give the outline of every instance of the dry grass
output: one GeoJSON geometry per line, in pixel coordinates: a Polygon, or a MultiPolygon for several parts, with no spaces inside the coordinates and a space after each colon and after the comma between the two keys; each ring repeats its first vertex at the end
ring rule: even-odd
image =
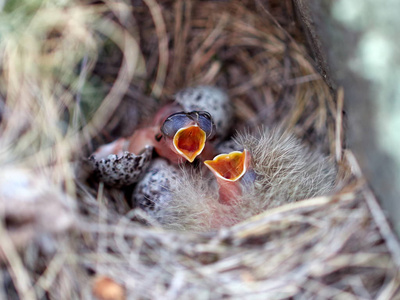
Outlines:
{"type": "Polygon", "coordinates": [[[343,151],[342,93],[336,102],[324,82],[315,71],[303,45],[299,43],[300,32],[288,22],[288,32],[276,24],[289,18],[285,13],[286,5],[272,4],[272,14],[257,1],[166,1],[146,0],[128,5],[124,2],[110,1],[89,5],[82,1],[35,1],[26,4],[22,1],[9,1],[2,9],[0,51],[1,64],[0,93],[1,98],[0,151],[0,215],[0,299],[91,299],[96,275],[106,279],[121,294],[120,286],[129,299],[394,299],[399,298],[399,252],[398,244],[372,194],[369,190],[350,150],[343,151]],[[238,130],[281,123],[308,144],[336,158],[342,183],[335,195],[305,200],[271,209],[232,227],[205,233],[166,231],[150,221],[143,212],[131,208],[128,190],[113,190],[85,181],[79,159],[87,156],[95,146],[119,135],[129,135],[156,105],[171,96],[181,88],[197,84],[214,84],[226,88],[235,105],[238,130]]]}

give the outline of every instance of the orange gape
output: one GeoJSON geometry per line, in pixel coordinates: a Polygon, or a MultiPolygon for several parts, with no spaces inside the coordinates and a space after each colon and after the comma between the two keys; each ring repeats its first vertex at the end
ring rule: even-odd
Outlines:
{"type": "Polygon", "coordinates": [[[205,161],[205,163],[215,174],[223,179],[231,181],[235,181],[239,179],[243,176],[246,171],[246,160],[247,152],[246,150],[242,152],[236,151],[226,154],[221,154],[217,156],[212,160],[205,161]]]}
{"type": "Polygon", "coordinates": [[[206,141],[206,134],[201,128],[196,125],[192,125],[184,128],[179,129],[176,133],[173,139],[173,143],[176,151],[180,154],[184,156],[189,162],[193,162],[194,159],[203,151],[206,141]]]}
{"type": "Polygon", "coordinates": [[[248,151],[244,150],[243,152],[235,151],[228,154],[221,154],[217,156],[212,160],[208,160],[204,162],[207,167],[211,170],[216,177],[219,187],[219,199],[221,203],[227,204],[231,205],[237,197],[241,195],[242,192],[239,180],[246,172],[249,166],[250,160],[248,151]]]}

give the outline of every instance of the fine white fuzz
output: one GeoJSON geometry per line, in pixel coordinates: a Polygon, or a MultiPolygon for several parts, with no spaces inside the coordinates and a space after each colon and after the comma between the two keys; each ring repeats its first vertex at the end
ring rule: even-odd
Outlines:
{"type": "Polygon", "coordinates": [[[251,216],[280,205],[329,193],[334,188],[336,173],[335,166],[322,154],[312,151],[291,134],[279,129],[260,131],[257,135],[246,133],[238,135],[236,139],[237,143],[250,152],[252,159],[252,167],[253,176],[241,181],[243,195],[233,200],[233,206],[220,204],[218,200],[218,187],[215,179],[212,174],[203,168],[203,172],[189,168],[180,167],[180,176],[175,176],[169,184],[169,189],[163,192],[171,194],[167,204],[153,216],[166,228],[176,230],[206,231],[235,224],[251,216]]]}
{"type": "Polygon", "coordinates": [[[323,195],[325,195],[331,191],[335,185],[336,171],[334,164],[326,157],[319,152],[313,151],[304,145],[292,134],[277,128],[270,131],[266,130],[261,131],[256,135],[246,134],[238,135],[237,140],[243,147],[249,150],[253,158],[252,165],[253,169],[256,174],[256,179],[254,183],[254,194],[246,194],[243,202],[255,208],[258,207],[263,210],[281,205],[287,203],[323,195]]]}
{"type": "Polygon", "coordinates": [[[205,176],[194,170],[184,170],[177,185],[179,188],[173,191],[173,197],[170,203],[163,212],[164,216],[161,222],[164,227],[170,229],[177,230],[206,231],[226,226],[230,226],[240,221],[235,214],[236,207],[221,204],[218,200],[218,187],[213,176],[210,173],[205,176]]]}

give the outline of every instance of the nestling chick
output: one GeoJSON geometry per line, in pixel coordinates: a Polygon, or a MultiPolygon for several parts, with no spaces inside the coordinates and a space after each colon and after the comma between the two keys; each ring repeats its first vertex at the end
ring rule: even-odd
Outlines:
{"type": "MultiPolygon", "coordinates": [[[[238,135],[237,142],[251,153],[252,160],[251,164],[256,176],[254,183],[254,187],[255,195],[259,194],[262,201],[261,204],[262,209],[275,207],[287,203],[328,194],[335,187],[336,172],[336,168],[333,162],[327,157],[316,151],[312,151],[309,147],[303,145],[293,134],[278,128],[270,131],[266,130],[257,135],[246,134],[238,135]]],[[[252,202],[251,195],[249,200],[246,199],[248,195],[243,195],[243,202],[252,202]]]]}
{"type": "Polygon", "coordinates": [[[135,161],[146,154],[143,162],[147,163],[149,156],[146,149],[154,148],[159,156],[166,158],[175,164],[186,160],[192,163],[197,156],[202,155],[203,159],[208,159],[214,157],[214,149],[209,141],[225,136],[231,122],[233,113],[228,96],[219,88],[207,86],[200,86],[183,90],[177,94],[176,100],[160,108],[151,121],[144,125],[133,133],[130,138],[122,138],[101,147],[94,154],[90,161],[93,169],[101,181],[117,187],[134,183],[144,171],[147,164],[136,168],[124,159],[126,151],[135,157],[135,161]],[[121,174],[112,174],[113,170],[118,170],[122,163],[129,171],[133,168],[134,176],[130,176],[125,173],[121,174]],[[215,129],[214,117],[222,127],[215,129]],[[110,162],[118,161],[116,166],[110,162]],[[106,158],[99,161],[99,157],[106,158]],[[108,155],[117,155],[108,158],[108,155]]]}
{"type": "MultiPolygon", "coordinates": [[[[219,186],[219,202],[228,205],[235,204],[235,200],[242,194],[242,185],[240,184],[242,177],[252,171],[249,168],[251,159],[248,151],[245,149],[242,151],[234,151],[224,154],[217,155],[213,160],[206,160],[204,163],[213,173],[219,186]]],[[[251,183],[253,183],[255,178],[253,178],[251,183]]]]}
{"type": "Polygon", "coordinates": [[[174,101],[166,105],[159,110],[154,117],[151,124],[136,132],[129,139],[129,150],[134,152],[140,150],[145,145],[152,145],[160,156],[164,157],[175,163],[181,162],[183,158],[191,162],[202,152],[207,159],[213,153],[212,146],[207,150],[208,141],[223,139],[228,134],[233,118],[233,109],[230,101],[226,93],[219,88],[210,86],[198,86],[185,89],[178,92],[175,97],[174,101]]]}
{"type": "Polygon", "coordinates": [[[237,137],[238,146],[248,151],[250,159],[246,173],[253,172],[251,176],[245,176],[241,175],[235,183],[237,188],[233,199],[224,199],[220,201],[220,181],[208,177],[217,174],[210,172],[205,175],[183,172],[178,189],[171,190],[173,196],[159,216],[160,223],[167,228],[178,230],[185,230],[204,231],[234,224],[254,215],[273,207],[300,200],[327,194],[335,187],[336,167],[322,154],[312,151],[291,134],[278,129],[270,131],[266,130],[255,135],[249,134],[242,134],[237,137]]]}
{"type": "Polygon", "coordinates": [[[227,134],[233,119],[233,109],[230,101],[226,93],[222,90],[216,87],[208,86],[200,86],[184,89],[177,93],[173,102],[163,107],[156,115],[153,122],[155,130],[159,129],[158,133],[153,131],[151,134],[156,135],[156,141],[153,145],[159,155],[166,158],[175,163],[180,162],[182,157],[191,162],[199,155],[206,159],[214,155],[214,151],[210,141],[223,139],[227,134]]]}
{"type": "Polygon", "coordinates": [[[213,151],[206,142],[213,139],[216,131],[214,123],[210,114],[204,111],[194,111],[189,113],[181,112],[173,114],[166,119],[160,129],[161,133],[156,138],[156,150],[159,155],[168,159],[173,162],[180,162],[182,157],[191,163],[199,155],[203,153],[206,157],[212,155],[213,151]]]}

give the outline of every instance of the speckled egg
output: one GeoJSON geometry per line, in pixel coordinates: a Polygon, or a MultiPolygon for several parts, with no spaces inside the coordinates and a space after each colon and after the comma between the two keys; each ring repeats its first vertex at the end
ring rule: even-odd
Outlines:
{"type": "Polygon", "coordinates": [[[182,170],[168,161],[162,158],[156,158],[151,163],[146,173],[137,184],[134,190],[132,198],[133,202],[148,213],[154,218],[159,221],[161,221],[163,214],[163,209],[172,199],[173,195],[173,191],[177,189],[180,178],[182,174],[182,170]]]}
{"type": "Polygon", "coordinates": [[[181,105],[186,112],[197,111],[206,111],[210,113],[216,126],[217,136],[219,139],[223,139],[228,133],[232,125],[233,113],[233,109],[232,104],[227,94],[222,89],[212,86],[198,86],[184,89],[180,91],[176,94],[175,101],[181,105]]]}
{"type": "Polygon", "coordinates": [[[89,158],[88,162],[92,169],[92,171],[97,179],[112,187],[119,187],[131,185],[139,180],[143,173],[146,172],[152,158],[153,147],[148,146],[138,155],[128,152],[124,152],[122,156],[119,156],[112,154],[105,158],[97,159],[94,155],[89,158]]]}

